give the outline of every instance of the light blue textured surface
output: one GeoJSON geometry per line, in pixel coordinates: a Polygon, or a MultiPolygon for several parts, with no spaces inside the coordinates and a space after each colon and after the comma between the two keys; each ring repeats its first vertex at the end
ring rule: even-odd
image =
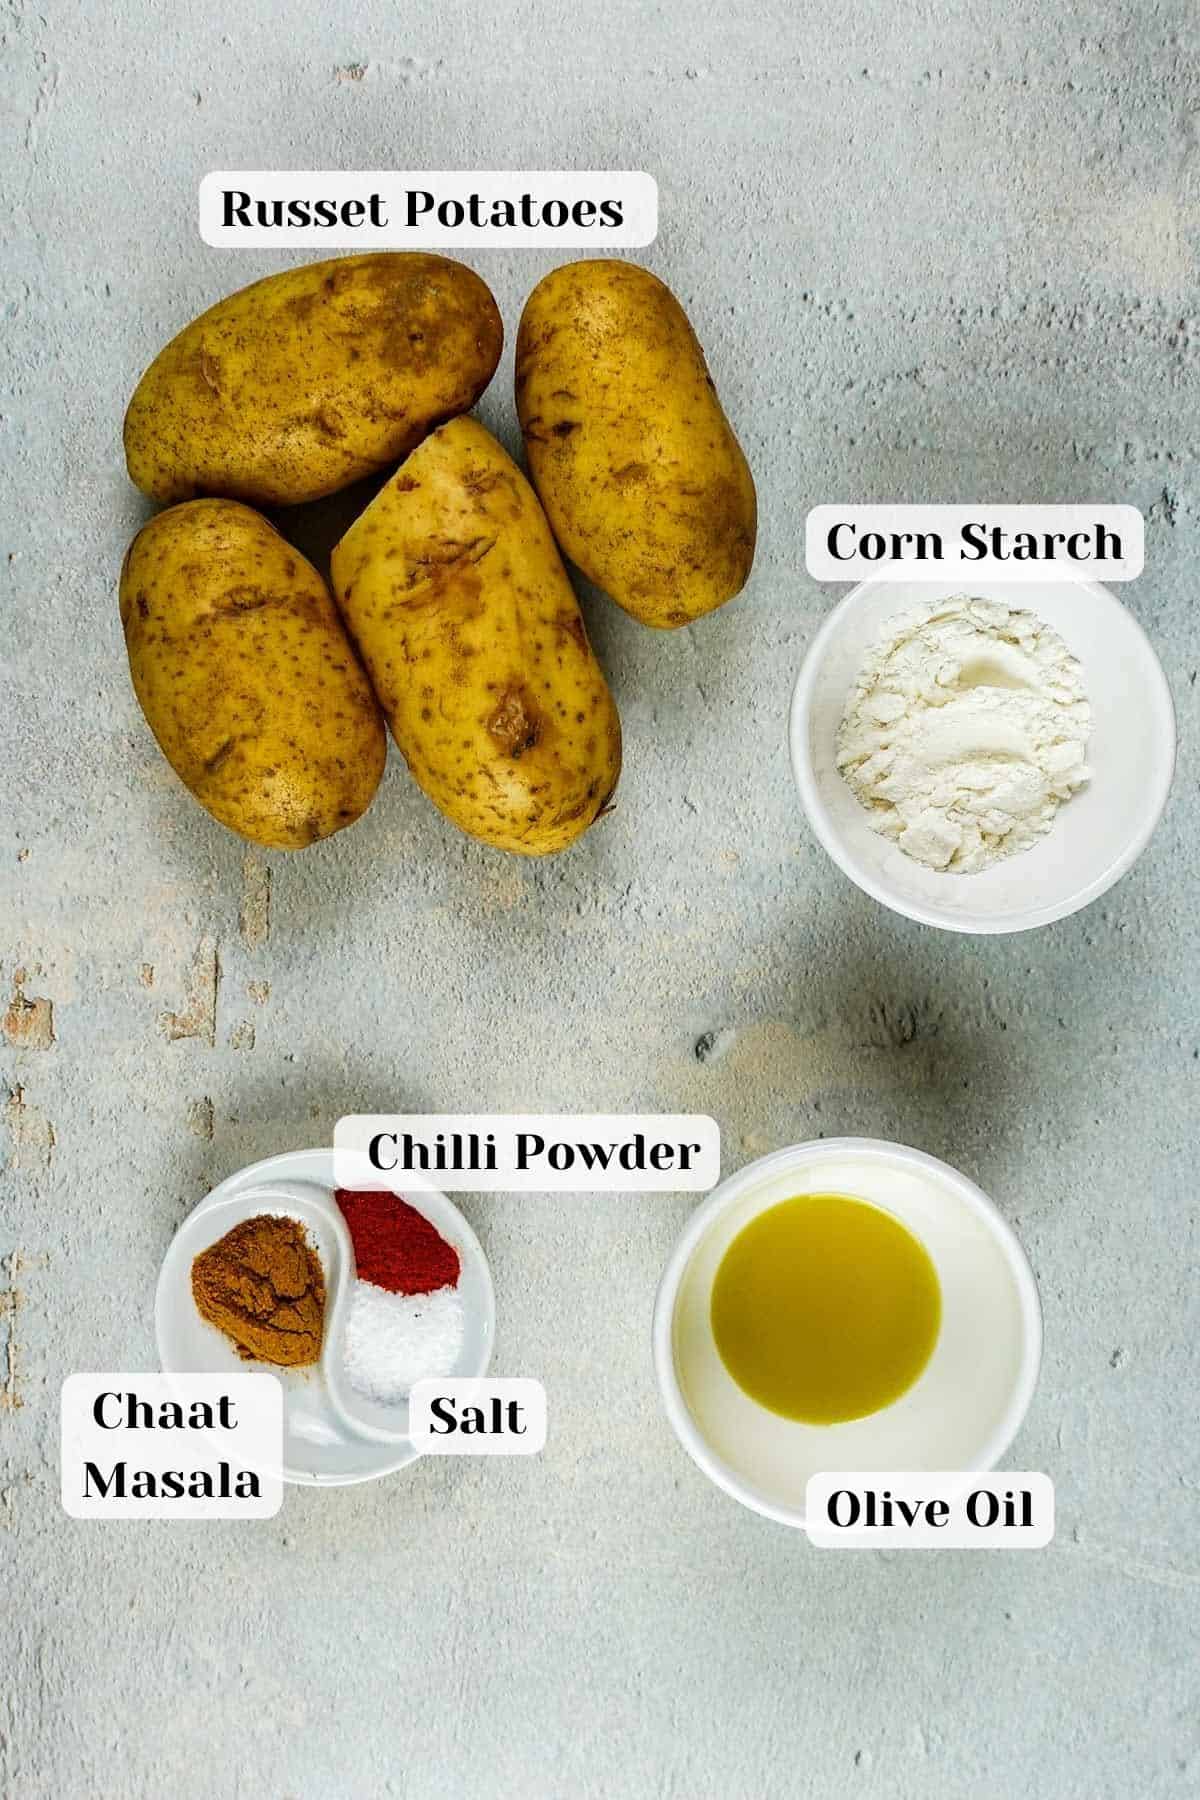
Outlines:
{"type": "MultiPolygon", "coordinates": [[[[8,0],[3,29],[5,252],[0,280],[0,577],[13,686],[4,707],[3,982],[54,1006],[52,1045],[0,1043],[6,1155],[0,1433],[6,1662],[0,1773],[13,1794],[615,1796],[1156,1797],[1195,1793],[1197,1542],[1195,615],[1200,453],[1200,26],[1191,0],[986,4],[605,5],[285,8],[8,0]],[[283,259],[205,249],[195,229],[196,185],[210,167],[645,167],[661,182],[662,235],[646,258],[688,306],[760,483],[762,546],[748,595],[690,632],[652,636],[594,595],[584,603],[624,715],[627,761],[617,812],[560,861],[520,864],[457,838],[393,762],[365,821],[299,857],[252,857],[194,807],[161,762],[130,695],[114,595],[122,551],[145,509],[124,478],[122,411],[143,364],[195,312],[283,259]],[[58,1510],[57,1384],[70,1369],[150,1366],[152,1283],[171,1230],[210,1184],[255,1157],[327,1139],[342,1110],[705,1109],[721,1120],[728,1162],[819,1131],[900,1137],[961,1165],[1018,1225],[1041,1280],[1048,1336],[1043,1381],[1013,1460],[1057,1481],[1059,1540],[1042,1555],[826,1555],[726,1502],[685,1460],[658,1413],[647,1344],[652,1292],[688,1200],[468,1198],[499,1286],[499,1372],[541,1375],[551,1395],[551,1442],[540,1461],[442,1462],[345,1494],[293,1492],[271,1525],[84,1527],[58,1510]],[[1180,712],[1182,763],[1169,812],[1141,865],[1094,909],[1027,939],[954,940],[883,914],[830,867],[798,815],[783,744],[788,690],[830,598],[803,574],[802,521],[809,504],[840,499],[1130,501],[1147,512],[1147,571],[1130,596],[1163,656],[1180,712]],[[712,1030],[723,1053],[699,1064],[693,1046],[712,1030]]],[[[481,416],[514,447],[510,347],[523,298],[552,256],[481,252],[511,343],[481,416]]]]}

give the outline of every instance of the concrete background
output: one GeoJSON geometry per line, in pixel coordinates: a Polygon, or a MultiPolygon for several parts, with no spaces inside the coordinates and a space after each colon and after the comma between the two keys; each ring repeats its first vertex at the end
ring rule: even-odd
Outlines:
{"type": "MultiPolygon", "coordinates": [[[[233,8],[11,0],[3,8],[5,254],[0,282],[0,560],[10,685],[3,711],[3,1194],[0,1377],[5,1668],[0,1767],[11,1794],[618,1796],[1164,1796],[1196,1792],[1197,1395],[1195,574],[1199,534],[1200,25],[1192,0],[925,6],[604,4],[321,9],[233,8]],[[689,633],[653,637],[594,595],[584,600],[625,719],[627,759],[618,812],[561,860],[529,866],[456,837],[393,762],[372,811],[356,828],[297,857],[250,854],[195,807],[160,759],[130,695],[114,599],[121,553],[145,511],[122,471],[120,418],[142,365],[196,311],[284,259],[205,249],[195,229],[196,184],[210,167],[646,167],[661,181],[662,235],[646,259],[688,305],[760,483],[762,547],[748,595],[689,633]],[[84,1527],[59,1512],[57,1387],[70,1369],[151,1367],[150,1295],[171,1231],[210,1184],[255,1157],[326,1140],[343,1109],[418,1109],[708,1109],[722,1122],[728,1162],[821,1131],[897,1136],[957,1162],[1000,1200],[1032,1253],[1047,1310],[1045,1375],[1012,1464],[1049,1470],[1058,1485],[1058,1541],[1042,1555],[828,1556],[727,1502],[688,1464],[659,1415],[646,1344],[653,1289],[689,1200],[469,1198],[500,1289],[499,1370],[545,1378],[553,1437],[541,1461],[439,1463],[345,1493],[292,1491],[270,1525],[84,1527]],[[783,747],[786,700],[805,646],[832,598],[804,575],[801,525],[809,504],[836,498],[1132,501],[1148,514],[1147,572],[1129,595],[1163,655],[1181,713],[1183,757],[1170,811],[1140,866],[1091,911],[1027,938],[973,943],[896,920],[848,886],[799,816],[783,747]],[[695,1058],[706,1031],[726,1032],[718,1059],[695,1058]]],[[[510,328],[549,255],[479,254],[510,328]]],[[[481,414],[513,446],[510,350],[481,414]]],[[[339,530],[338,506],[304,529],[317,553],[339,530]]]]}

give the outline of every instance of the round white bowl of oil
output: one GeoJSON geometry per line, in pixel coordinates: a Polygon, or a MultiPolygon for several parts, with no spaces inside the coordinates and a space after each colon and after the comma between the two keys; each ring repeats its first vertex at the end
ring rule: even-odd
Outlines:
{"type": "Polygon", "coordinates": [[[652,1327],[656,1374],[668,1417],[684,1448],[710,1479],[741,1503],[781,1523],[804,1527],[806,1482],[815,1473],[862,1470],[980,1470],[995,1468],[1020,1428],[1036,1385],[1043,1339],[1036,1279],[1017,1237],[994,1203],[970,1180],[943,1162],[914,1149],[878,1140],[847,1138],[804,1143],[761,1158],[729,1178],[693,1213],[672,1254],[659,1287],[652,1327]],[[753,1400],[728,1373],[714,1339],[710,1310],[714,1278],[728,1248],[750,1220],[781,1202],[808,1194],[835,1194],[861,1199],[892,1215],[923,1245],[935,1267],[941,1292],[941,1320],[934,1349],[918,1379],[891,1404],[867,1416],[832,1425],[811,1425],[784,1417],[753,1400]]]}

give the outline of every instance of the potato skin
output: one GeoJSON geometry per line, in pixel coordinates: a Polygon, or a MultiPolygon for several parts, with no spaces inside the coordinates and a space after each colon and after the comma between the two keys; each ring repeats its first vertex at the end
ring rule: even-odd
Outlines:
{"type": "Polygon", "coordinates": [[[291,505],[321,497],[403,458],[434,425],[471,407],[491,379],[501,352],[504,327],[487,285],[466,266],[439,255],[399,252],[354,256],[302,266],[263,279],[211,307],[172,340],[143,374],[128,409],[123,435],[129,476],[147,496],[168,504],[207,493],[265,504],[291,505]]]}
{"type": "Polygon", "coordinates": [[[128,550],[121,575],[120,609],[135,692],[154,736],[177,774],[213,817],[253,843],[279,849],[299,849],[354,822],[374,796],[386,758],[386,736],[377,704],[320,575],[261,516],[242,504],[224,500],[197,500],[160,513],[142,529],[128,550]]]}
{"type": "Polygon", "coordinates": [[[585,575],[640,621],[662,629],[688,624],[738,594],[750,574],[756,538],[756,494],[748,465],[718,400],[699,344],[682,308],[669,289],[648,271],[628,262],[591,259],[558,267],[538,284],[525,305],[516,346],[516,399],[531,476],[560,546],[585,575]]]}
{"type": "Polygon", "coordinates": [[[333,550],[334,593],[412,774],[435,805],[464,832],[498,848],[533,856],[559,851],[577,839],[606,807],[619,777],[622,741],[617,711],[588,640],[578,605],[536,496],[517,467],[478,421],[462,417],[440,428],[415,451],[333,550]]]}

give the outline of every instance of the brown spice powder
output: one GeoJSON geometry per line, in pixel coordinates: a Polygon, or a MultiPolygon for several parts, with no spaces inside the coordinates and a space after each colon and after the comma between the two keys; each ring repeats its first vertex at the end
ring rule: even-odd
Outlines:
{"type": "Polygon", "coordinates": [[[263,1214],[242,1222],[192,1261],[192,1295],[201,1316],[224,1332],[243,1358],[294,1368],[315,1363],[321,1351],[325,1303],[325,1284],[322,1268],[300,1222],[291,1217],[263,1214]]]}

